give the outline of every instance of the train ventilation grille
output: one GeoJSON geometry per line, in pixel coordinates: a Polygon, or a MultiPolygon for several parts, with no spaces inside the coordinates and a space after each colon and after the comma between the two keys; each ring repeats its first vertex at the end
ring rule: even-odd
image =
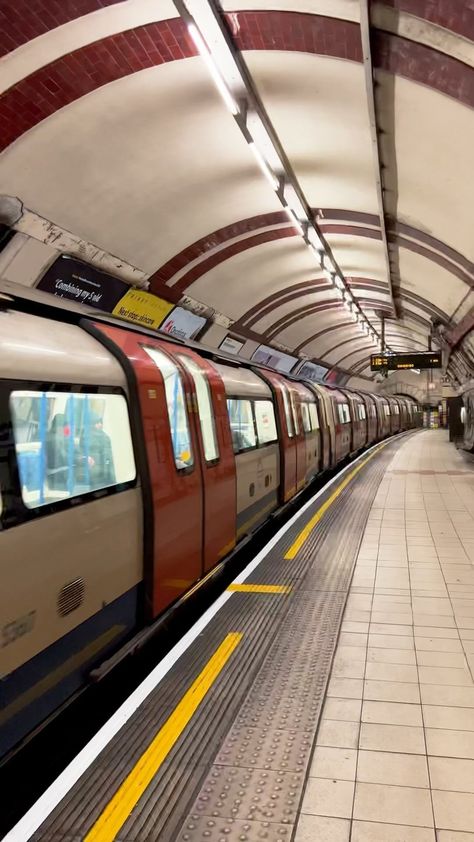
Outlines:
{"type": "Polygon", "coordinates": [[[57,603],[57,608],[59,616],[66,616],[78,608],[82,603],[84,599],[85,585],[83,578],[78,578],[73,581],[64,585],[59,593],[57,603]]]}

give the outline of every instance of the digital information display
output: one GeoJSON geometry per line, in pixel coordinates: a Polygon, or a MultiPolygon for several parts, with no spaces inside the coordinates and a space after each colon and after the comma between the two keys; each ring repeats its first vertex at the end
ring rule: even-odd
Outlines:
{"type": "Polygon", "coordinates": [[[433,369],[442,367],[441,352],[426,352],[428,353],[408,354],[393,354],[385,355],[379,354],[371,355],[371,371],[387,370],[391,371],[411,369],[433,369]]]}

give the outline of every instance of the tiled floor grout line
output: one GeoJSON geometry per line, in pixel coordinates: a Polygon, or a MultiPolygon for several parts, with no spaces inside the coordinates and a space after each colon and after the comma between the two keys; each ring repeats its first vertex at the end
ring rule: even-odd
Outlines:
{"type": "MultiPolygon", "coordinates": [[[[417,668],[418,680],[418,687],[420,702],[420,710],[423,733],[423,740],[425,751],[425,759],[426,763],[430,797],[432,818],[435,840],[438,840],[438,834],[436,826],[435,807],[434,809],[432,778],[428,755],[428,749],[426,735],[425,719],[423,701],[420,678],[418,656],[418,649],[416,644],[415,625],[413,611],[413,597],[411,598],[413,622],[413,632],[414,644],[415,660],[417,668]]],[[[407,544],[408,574],[411,594],[412,592],[412,577],[410,565],[410,560],[408,550],[408,541],[407,544]]],[[[428,516],[426,510],[426,503],[424,503],[424,510],[429,524],[428,516]]],[[[431,527],[429,527],[431,538],[433,541],[433,536],[431,531],[431,527]]],[[[438,565],[441,566],[438,557],[438,565]]],[[[435,545],[436,555],[438,555],[435,545]]]]}

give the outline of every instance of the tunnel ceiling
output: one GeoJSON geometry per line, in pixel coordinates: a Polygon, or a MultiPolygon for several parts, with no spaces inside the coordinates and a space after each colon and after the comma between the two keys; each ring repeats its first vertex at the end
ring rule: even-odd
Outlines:
{"type": "Polygon", "coordinates": [[[387,342],[393,350],[425,350],[433,319],[451,329],[469,314],[473,303],[473,202],[474,6],[471,0],[391,0],[372,4],[351,0],[227,0],[217,8],[219,27],[206,0],[125,0],[4,0],[0,5],[1,90],[0,107],[0,193],[19,197],[27,208],[144,272],[156,294],[202,302],[232,321],[234,333],[368,375],[368,361],[378,339],[361,329],[365,321],[378,333],[381,313],[386,315],[387,342]],[[193,15],[239,112],[236,119],[224,102],[188,30],[193,15]],[[305,209],[317,247],[311,249],[283,205],[294,202],[305,209]],[[262,172],[248,142],[253,136],[269,164],[276,148],[276,191],[262,172]],[[345,304],[333,273],[339,273],[347,292],[345,304]]]}

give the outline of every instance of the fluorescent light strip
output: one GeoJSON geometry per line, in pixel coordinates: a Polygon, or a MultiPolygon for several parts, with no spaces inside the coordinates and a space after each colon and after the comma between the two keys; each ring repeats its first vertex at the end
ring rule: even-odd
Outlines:
{"type": "Polygon", "coordinates": [[[254,141],[249,142],[249,148],[251,149],[260,168],[274,190],[277,191],[279,186],[279,182],[275,175],[270,168],[267,162],[261,153],[254,141]]]}
{"type": "Polygon", "coordinates": [[[288,206],[289,205],[284,205],[285,212],[286,212],[289,218],[298,232],[303,236],[304,234],[303,228],[301,223],[293,209],[288,206]]]}
{"type": "Polygon", "coordinates": [[[239,109],[220,73],[205,42],[197,28],[194,24],[188,24],[188,31],[206,65],[221,96],[230,112],[236,117],[239,113],[239,109]]]}

